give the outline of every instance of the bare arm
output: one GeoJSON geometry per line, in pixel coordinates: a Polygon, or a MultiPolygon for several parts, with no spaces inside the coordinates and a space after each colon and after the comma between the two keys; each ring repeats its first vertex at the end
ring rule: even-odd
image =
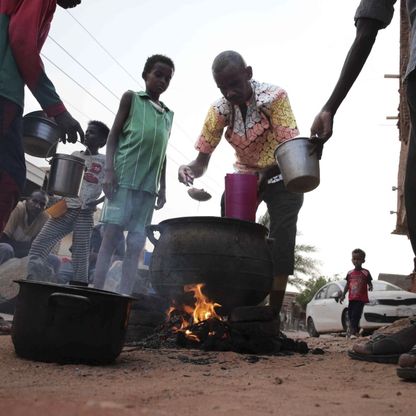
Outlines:
{"type": "Polygon", "coordinates": [[[188,186],[193,184],[194,179],[202,176],[206,171],[208,167],[211,155],[205,153],[199,152],[197,158],[188,164],[180,166],[178,172],[178,178],[179,182],[183,183],[188,186]]]}
{"type": "Polygon", "coordinates": [[[166,166],[167,162],[166,157],[166,155],[163,164],[161,173],[159,190],[155,208],[156,210],[163,208],[166,202],[166,166]]]}
{"type": "Polygon", "coordinates": [[[122,95],[118,111],[108,137],[106,149],[106,156],[105,175],[103,183],[103,189],[107,198],[111,199],[114,191],[117,185],[117,180],[114,168],[114,157],[117,147],[120,135],[122,131],[125,122],[129,114],[133,92],[132,91],[128,91],[122,95]]]}
{"type": "Polygon", "coordinates": [[[344,300],[347,293],[349,289],[349,282],[347,279],[347,282],[345,286],[344,290],[340,298],[340,302],[341,304],[344,300]]]}
{"type": "Polygon", "coordinates": [[[332,136],[333,119],[339,107],[345,98],[361,71],[370,53],[381,25],[379,21],[372,19],[362,18],[357,21],[357,29],[355,39],[348,53],[338,80],[330,97],[320,112],[316,117],[311,128],[311,138],[313,143],[322,144],[332,136]]]}

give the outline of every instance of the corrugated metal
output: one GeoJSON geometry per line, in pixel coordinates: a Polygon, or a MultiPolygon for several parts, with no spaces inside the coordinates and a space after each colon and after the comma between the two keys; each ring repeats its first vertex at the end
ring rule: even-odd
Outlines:
{"type": "Polygon", "coordinates": [[[45,173],[49,168],[50,167],[41,167],[37,166],[31,162],[26,160],[26,165],[27,171],[26,178],[31,182],[39,186],[39,188],[42,187],[44,181],[45,173]]]}

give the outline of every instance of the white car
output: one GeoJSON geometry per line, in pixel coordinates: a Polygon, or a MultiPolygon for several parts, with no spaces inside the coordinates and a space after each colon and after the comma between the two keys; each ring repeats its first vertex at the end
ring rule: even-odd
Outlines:
{"type": "MultiPolygon", "coordinates": [[[[373,282],[373,291],[369,291],[369,303],[364,306],[363,315],[360,322],[360,326],[364,331],[373,330],[392,323],[398,319],[416,315],[416,293],[405,291],[397,286],[381,280],[377,280],[373,282]]],[[[323,333],[338,332],[343,332],[348,330],[348,318],[347,314],[348,302],[348,293],[342,304],[338,301],[344,289],[347,280],[341,281],[331,282],[319,289],[312,299],[307,305],[306,312],[306,324],[307,330],[310,336],[316,337],[323,333]]]]}

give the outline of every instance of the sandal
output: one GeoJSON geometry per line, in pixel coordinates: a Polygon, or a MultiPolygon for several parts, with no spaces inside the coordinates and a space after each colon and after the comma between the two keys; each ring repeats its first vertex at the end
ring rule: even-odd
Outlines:
{"type": "Polygon", "coordinates": [[[416,344],[409,352],[401,355],[399,359],[399,368],[397,368],[397,375],[401,378],[407,380],[416,381],[416,344]]]}
{"type": "Polygon", "coordinates": [[[412,325],[399,331],[395,334],[387,335],[380,334],[373,337],[365,343],[358,343],[353,345],[353,349],[347,353],[353,359],[365,361],[384,363],[397,363],[401,354],[408,353],[416,343],[416,324],[412,322],[412,325]]]}

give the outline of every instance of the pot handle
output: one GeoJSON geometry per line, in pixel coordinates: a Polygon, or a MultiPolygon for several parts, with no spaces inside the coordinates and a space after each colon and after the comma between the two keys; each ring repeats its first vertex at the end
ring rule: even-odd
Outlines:
{"type": "Polygon", "coordinates": [[[161,231],[161,227],[158,225],[150,225],[146,226],[146,233],[148,238],[155,247],[159,241],[154,235],[155,230],[156,231],[160,233],[161,231]]]}
{"type": "Polygon", "coordinates": [[[87,311],[92,307],[91,302],[89,298],[84,296],[64,293],[54,292],[49,296],[48,301],[49,306],[56,306],[64,308],[75,309],[80,312],[83,311],[87,311]]]}

